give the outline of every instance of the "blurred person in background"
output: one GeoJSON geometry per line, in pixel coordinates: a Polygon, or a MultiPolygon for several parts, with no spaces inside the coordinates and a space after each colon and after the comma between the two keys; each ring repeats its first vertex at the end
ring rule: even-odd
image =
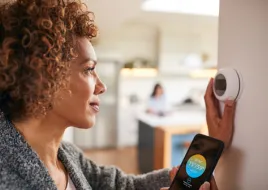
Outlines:
{"type": "Polygon", "coordinates": [[[167,106],[167,102],[166,97],[164,93],[164,90],[161,84],[160,83],[156,83],[151,94],[150,98],[148,103],[146,112],[152,114],[160,116],[163,116],[167,114],[168,113],[167,106]]]}
{"type": "MultiPolygon", "coordinates": [[[[99,96],[106,91],[106,87],[99,78],[96,70],[97,60],[91,41],[98,33],[93,14],[78,0],[15,0],[0,6],[0,153],[0,190],[29,190],[88,190],[92,189],[109,190],[121,189],[138,190],[159,189],[170,185],[177,168],[160,170],[137,176],[124,174],[121,170],[115,167],[99,166],[84,156],[82,151],[73,144],[62,142],[64,131],[71,126],[82,129],[88,129],[94,126],[100,103],[99,96]]],[[[215,117],[214,113],[217,108],[212,102],[213,97],[209,95],[207,101],[208,123],[209,128],[213,131],[214,135],[232,128],[232,109],[226,109],[229,114],[225,114],[222,118],[215,117]]],[[[221,134],[218,138],[225,140],[226,136],[221,134]]],[[[211,82],[208,89],[212,90],[211,82]]]]}

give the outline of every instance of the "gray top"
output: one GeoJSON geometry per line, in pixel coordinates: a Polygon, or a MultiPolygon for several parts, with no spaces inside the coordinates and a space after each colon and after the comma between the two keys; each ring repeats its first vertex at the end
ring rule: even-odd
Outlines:
{"type": "MultiPolygon", "coordinates": [[[[58,153],[58,157],[62,162],[67,170],[69,175],[77,190],[125,190],[158,190],[162,187],[170,186],[169,170],[165,169],[142,175],[135,176],[133,175],[127,175],[115,167],[96,166],[96,164],[84,157],[83,152],[72,144],[63,142],[60,147],[58,153]]],[[[37,154],[29,145],[22,136],[15,128],[12,123],[5,119],[0,112],[0,190],[56,190],[57,188],[54,182],[43,163],[39,158],[37,154]]]]}

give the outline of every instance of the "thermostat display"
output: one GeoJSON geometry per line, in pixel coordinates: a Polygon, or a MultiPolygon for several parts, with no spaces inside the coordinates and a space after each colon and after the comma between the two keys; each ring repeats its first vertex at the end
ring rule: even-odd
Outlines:
{"type": "Polygon", "coordinates": [[[241,77],[238,72],[234,69],[230,68],[226,68],[224,69],[220,69],[216,75],[215,78],[213,87],[214,93],[217,99],[221,101],[232,100],[237,100],[240,94],[241,88],[241,77]]]}
{"type": "Polygon", "coordinates": [[[220,96],[222,96],[226,90],[226,84],[227,86],[226,80],[224,76],[225,75],[220,74],[216,76],[215,81],[215,92],[220,96]]]}

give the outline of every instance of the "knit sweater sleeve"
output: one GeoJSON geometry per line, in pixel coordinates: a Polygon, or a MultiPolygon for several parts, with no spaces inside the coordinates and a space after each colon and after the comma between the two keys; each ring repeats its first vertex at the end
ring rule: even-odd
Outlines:
{"type": "Polygon", "coordinates": [[[170,185],[169,170],[167,169],[160,170],[145,174],[141,175],[128,175],[124,173],[119,169],[115,167],[98,166],[90,160],[84,159],[83,164],[84,173],[89,180],[93,180],[95,184],[92,183],[93,189],[118,190],[160,190],[161,187],[166,187],[170,185]]]}
{"type": "MultiPolygon", "coordinates": [[[[169,169],[164,169],[150,172],[150,173],[139,175],[128,175],[126,174],[118,168],[113,166],[100,166],[85,157],[82,151],[76,147],[72,145],[73,146],[68,146],[68,151],[75,152],[77,160],[78,161],[82,171],[88,182],[94,190],[160,190],[161,187],[168,187],[170,184],[169,169]]],[[[124,159],[128,159],[127,157],[124,159]]]]}
{"type": "Polygon", "coordinates": [[[99,166],[87,159],[83,159],[83,168],[85,176],[89,180],[93,180],[94,184],[92,184],[93,188],[94,189],[117,190],[160,190],[161,187],[166,187],[170,185],[169,170],[167,169],[160,170],[145,174],[141,175],[128,175],[124,173],[119,169],[115,167],[99,166]]]}

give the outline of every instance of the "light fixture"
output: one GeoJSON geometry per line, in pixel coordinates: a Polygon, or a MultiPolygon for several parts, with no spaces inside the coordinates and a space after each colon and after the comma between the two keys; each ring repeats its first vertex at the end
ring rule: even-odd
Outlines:
{"type": "Polygon", "coordinates": [[[217,72],[217,69],[196,69],[198,70],[194,70],[189,73],[189,76],[192,78],[210,78],[215,76],[217,72]]]}
{"type": "Polygon", "coordinates": [[[127,77],[153,77],[157,76],[158,72],[157,69],[153,68],[135,68],[131,69],[127,68],[123,68],[122,70],[121,68],[121,75],[127,77]]]}
{"type": "Polygon", "coordinates": [[[146,11],[167,12],[173,13],[190,14],[199,15],[214,16],[218,16],[219,14],[219,0],[147,0],[142,3],[142,9],[146,11]]]}

